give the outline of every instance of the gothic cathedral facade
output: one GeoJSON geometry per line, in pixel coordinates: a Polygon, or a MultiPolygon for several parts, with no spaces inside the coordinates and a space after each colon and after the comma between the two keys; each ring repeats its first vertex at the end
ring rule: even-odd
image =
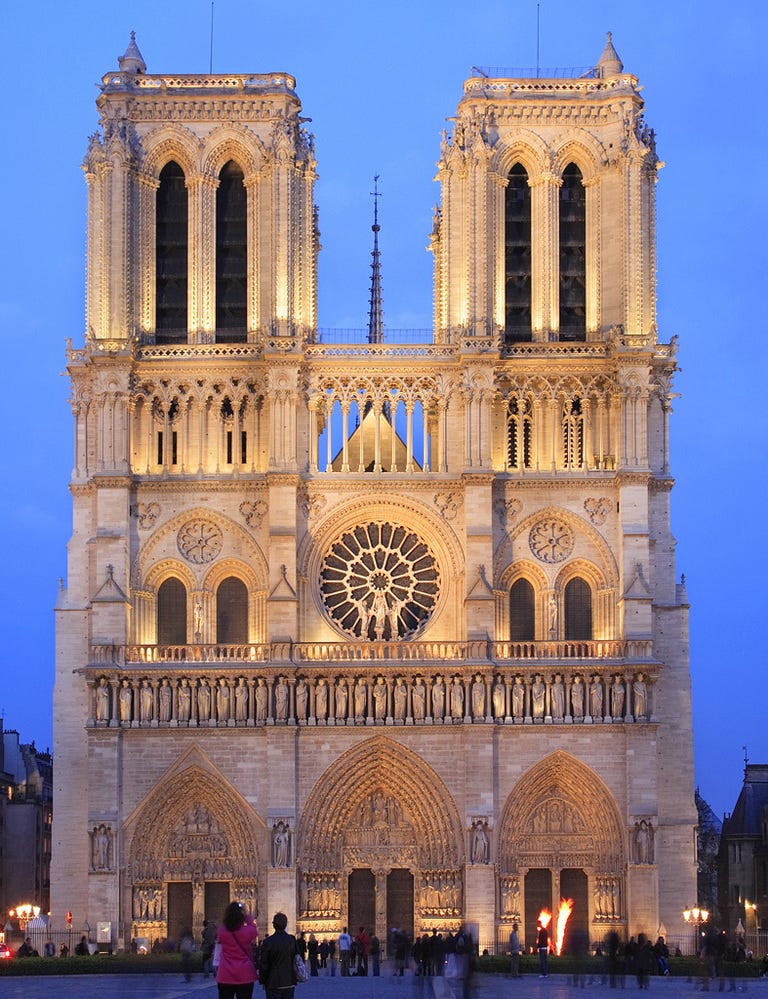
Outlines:
{"type": "Polygon", "coordinates": [[[327,936],[344,926],[445,932],[470,923],[482,947],[504,942],[515,919],[531,942],[538,911],[573,898],[572,923],[593,938],[677,929],[695,893],[693,762],[687,597],[675,569],[668,434],[676,345],[658,335],[655,308],[655,187],[659,163],[635,76],[625,72],[609,37],[597,67],[579,77],[519,78],[478,73],[468,80],[439,157],[440,204],[433,217],[434,327],[420,342],[395,342],[377,327],[352,344],[318,327],[316,296],[318,241],[314,151],[289,74],[150,76],[134,40],[100,87],[98,132],[91,137],[84,165],[88,188],[87,317],[84,346],[67,349],[75,436],[68,579],[58,598],[52,920],[72,911],[75,926],[102,923],[114,944],[177,935],[238,897],[254,909],[263,927],[280,908],[295,927],[327,936]]]}

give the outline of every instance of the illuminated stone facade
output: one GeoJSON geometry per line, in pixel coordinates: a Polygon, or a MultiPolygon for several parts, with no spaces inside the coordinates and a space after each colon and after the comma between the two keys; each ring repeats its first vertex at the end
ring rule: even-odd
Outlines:
{"type": "Polygon", "coordinates": [[[149,76],[134,42],[102,84],[99,124],[84,161],[89,194],[86,338],[68,353],[75,431],[69,575],[59,599],[55,704],[57,773],[52,901],[54,923],[71,910],[76,924],[112,921],[114,939],[174,935],[239,896],[255,907],[262,925],[280,907],[295,925],[325,935],[346,924],[444,931],[470,921],[484,946],[505,940],[515,918],[530,937],[539,907],[574,897],[573,922],[598,940],[611,927],[625,934],[678,928],[682,904],[695,897],[693,769],[686,595],[676,576],[669,507],[668,423],[676,349],[658,338],[655,319],[654,188],[658,163],[635,77],[625,73],[609,40],[596,68],[581,78],[471,77],[440,155],[441,202],[430,239],[435,262],[435,328],[423,342],[337,342],[317,328],[315,293],[318,240],[313,191],[316,163],[289,75],[149,76]]]}

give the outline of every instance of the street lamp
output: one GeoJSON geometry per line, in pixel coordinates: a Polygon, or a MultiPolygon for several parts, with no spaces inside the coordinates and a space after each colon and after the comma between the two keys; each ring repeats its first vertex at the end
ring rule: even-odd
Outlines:
{"type": "Polygon", "coordinates": [[[699,949],[698,942],[699,929],[709,918],[710,914],[708,910],[696,906],[687,908],[683,912],[683,917],[686,923],[694,927],[694,942],[695,940],[694,954],[698,954],[699,949]]]}

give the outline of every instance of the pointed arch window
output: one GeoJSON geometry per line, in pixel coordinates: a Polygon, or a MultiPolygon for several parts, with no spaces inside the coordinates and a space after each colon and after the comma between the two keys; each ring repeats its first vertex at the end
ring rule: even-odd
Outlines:
{"type": "Polygon", "coordinates": [[[161,169],[156,197],[156,239],[155,256],[156,272],[155,279],[156,301],[156,339],[159,344],[186,340],[188,320],[187,305],[188,283],[188,197],[184,172],[176,162],[170,161],[161,169]]]}
{"type": "Polygon", "coordinates": [[[224,165],[219,176],[219,184],[216,195],[216,342],[237,342],[246,340],[247,320],[247,198],[242,169],[232,160],[224,165]]]}
{"type": "Polygon", "coordinates": [[[507,415],[507,461],[509,469],[531,469],[534,463],[533,454],[533,415],[530,400],[517,396],[512,396],[508,402],[507,415]]]}
{"type": "Polygon", "coordinates": [[[245,644],[248,640],[248,593],[246,585],[236,577],[226,577],[220,584],[216,592],[217,636],[217,642],[224,644],[245,644]]]}
{"type": "Polygon", "coordinates": [[[572,162],[564,170],[560,189],[559,208],[559,262],[560,266],[559,285],[559,334],[561,340],[586,340],[586,195],[581,170],[572,162]]]}
{"type": "Polygon", "coordinates": [[[582,468],[584,464],[584,416],[581,398],[577,397],[565,401],[563,406],[562,419],[562,430],[563,464],[565,468],[572,469],[582,468]]]}
{"type": "Polygon", "coordinates": [[[510,592],[510,640],[523,642],[535,640],[535,596],[533,587],[528,580],[520,578],[512,586],[510,592]]]}
{"type": "Polygon", "coordinates": [[[511,168],[505,192],[505,337],[507,342],[532,340],[531,324],[531,196],[528,175],[524,167],[518,163],[511,168]]]}
{"type": "Polygon", "coordinates": [[[565,635],[565,640],[592,640],[592,597],[591,588],[585,580],[579,577],[575,577],[567,583],[564,593],[565,635]]]}
{"type": "Polygon", "coordinates": [[[187,592],[183,583],[175,577],[167,578],[160,586],[157,595],[157,644],[162,645],[186,645],[187,613],[187,592]]]}

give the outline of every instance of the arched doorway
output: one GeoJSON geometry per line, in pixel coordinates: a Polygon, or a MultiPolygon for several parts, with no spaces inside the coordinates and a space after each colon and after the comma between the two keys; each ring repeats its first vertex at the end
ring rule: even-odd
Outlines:
{"type": "Polygon", "coordinates": [[[568,924],[569,930],[586,929],[591,938],[602,937],[607,929],[621,927],[626,921],[625,884],[626,863],[623,826],[616,804],[609,790],[593,770],[569,754],[558,750],[531,768],[511,791],[502,815],[500,831],[500,856],[501,906],[498,931],[499,940],[506,939],[512,920],[522,922],[526,944],[533,943],[537,918],[543,907],[555,913],[561,898],[573,898],[574,908],[568,924]]]}
{"type": "Polygon", "coordinates": [[[298,836],[301,861],[298,922],[299,929],[327,934],[345,925],[356,931],[360,924],[374,930],[383,942],[393,925],[414,935],[437,927],[444,930],[458,928],[463,916],[463,888],[464,836],[454,801],[438,775],[415,753],[384,737],[376,737],[347,752],[319,779],[302,812],[298,836]]]}
{"type": "Polygon", "coordinates": [[[254,913],[258,913],[257,887],[260,865],[256,843],[264,834],[254,813],[232,787],[227,787],[221,775],[191,764],[157,786],[125,828],[125,840],[128,860],[124,919],[133,937],[177,939],[182,929],[191,929],[196,939],[201,934],[203,918],[214,918],[218,923],[229,899],[242,899],[254,913]]]}

